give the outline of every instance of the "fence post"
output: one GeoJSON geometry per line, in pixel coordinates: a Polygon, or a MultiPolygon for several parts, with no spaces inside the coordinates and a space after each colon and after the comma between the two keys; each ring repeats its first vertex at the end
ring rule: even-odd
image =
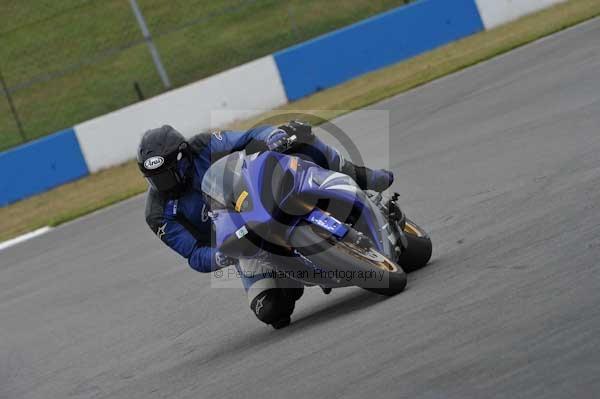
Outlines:
{"type": "Polygon", "coordinates": [[[290,21],[292,36],[294,36],[295,41],[296,40],[300,40],[300,36],[297,24],[295,18],[295,12],[294,8],[293,3],[290,2],[287,9],[288,17],[290,21]]]}
{"type": "Polygon", "coordinates": [[[3,92],[4,92],[12,114],[23,142],[26,142],[27,140],[22,124],[16,109],[13,102],[11,94],[7,86],[3,74],[0,68],[0,84],[2,87],[3,92]]]}
{"type": "Polygon", "coordinates": [[[129,0],[132,9],[149,49],[154,63],[162,82],[166,89],[171,89],[171,83],[168,75],[163,65],[161,60],[160,55],[152,39],[152,37],[146,24],[145,20],[136,0],[129,0]]]}

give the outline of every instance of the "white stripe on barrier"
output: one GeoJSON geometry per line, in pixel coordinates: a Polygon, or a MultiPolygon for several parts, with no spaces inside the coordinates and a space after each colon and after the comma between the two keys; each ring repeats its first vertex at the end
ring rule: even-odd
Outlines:
{"type": "Polygon", "coordinates": [[[0,251],[15,245],[26,241],[37,236],[44,234],[53,229],[49,226],[45,226],[36,230],[6,241],[0,242],[0,251]]]}
{"type": "Polygon", "coordinates": [[[567,0],[475,0],[481,17],[485,27],[488,30],[526,15],[544,9],[567,0]]]}
{"type": "Polygon", "coordinates": [[[183,87],[77,125],[75,131],[90,172],[95,172],[101,169],[122,163],[135,157],[135,152],[141,136],[146,130],[166,124],[172,125],[187,137],[213,127],[217,127],[252,115],[246,110],[254,110],[258,113],[285,104],[287,99],[276,64],[272,56],[267,56],[183,87]],[[224,109],[234,111],[227,113],[231,120],[211,120],[211,112],[224,109]]]}

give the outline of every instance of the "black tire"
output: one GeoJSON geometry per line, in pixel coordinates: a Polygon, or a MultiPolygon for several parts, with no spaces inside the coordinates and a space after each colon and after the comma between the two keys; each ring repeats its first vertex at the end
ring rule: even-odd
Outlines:
{"type": "MultiPolygon", "coordinates": [[[[295,229],[290,238],[290,242],[302,255],[321,268],[333,271],[338,270],[337,265],[343,265],[342,271],[359,272],[370,275],[375,275],[377,280],[366,280],[358,278],[352,280],[348,285],[354,285],[382,295],[391,296],[398,294],[405,289],[407,282],[406,274],[400,266],[372,248],[362,248],[349,240],[341,241],[333,237],[328,233],[318,227],[308,224],[302,224],[295,229]]],[[[358,234],[354,231],[347,234],[358,234]]]]}
{"type": "Polygon", "coordinates": [[[397,261],[406,273],[410,273],[424,267],[429,261],[432,255],[432,244],[431,240],[424,230],[415,223],[408,219],[407,218],[404,230],[407,240],[407,248],[402,252],[397,261]]]}

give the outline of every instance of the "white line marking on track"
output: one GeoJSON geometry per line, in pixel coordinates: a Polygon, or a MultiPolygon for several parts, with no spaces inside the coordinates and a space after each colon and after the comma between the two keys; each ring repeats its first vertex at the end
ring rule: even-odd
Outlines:
{"type": "Polygon", "coordinates": [[[52,227],[46,226],[33,231],[14,238],[0,243],[0,251],[15,245],[26,241],[37,236],[44,234],[52,230],[52,227]]]}

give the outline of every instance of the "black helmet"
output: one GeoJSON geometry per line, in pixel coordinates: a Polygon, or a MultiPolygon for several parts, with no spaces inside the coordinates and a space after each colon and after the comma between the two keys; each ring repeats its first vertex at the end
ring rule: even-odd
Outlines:
{"type": "Polygon", "coordinates": [[[188,156],[187,144],[182,134],[169,125],[165,125],[159,128],[149,130],[144,134],[138,147],[137,158],[138,165],[142,173],[147,179],[151,186],[161,193],[175,193],[179,191],[184,187],[185,177],[178,169],[178,162],[184,157],[188,156]]]}

